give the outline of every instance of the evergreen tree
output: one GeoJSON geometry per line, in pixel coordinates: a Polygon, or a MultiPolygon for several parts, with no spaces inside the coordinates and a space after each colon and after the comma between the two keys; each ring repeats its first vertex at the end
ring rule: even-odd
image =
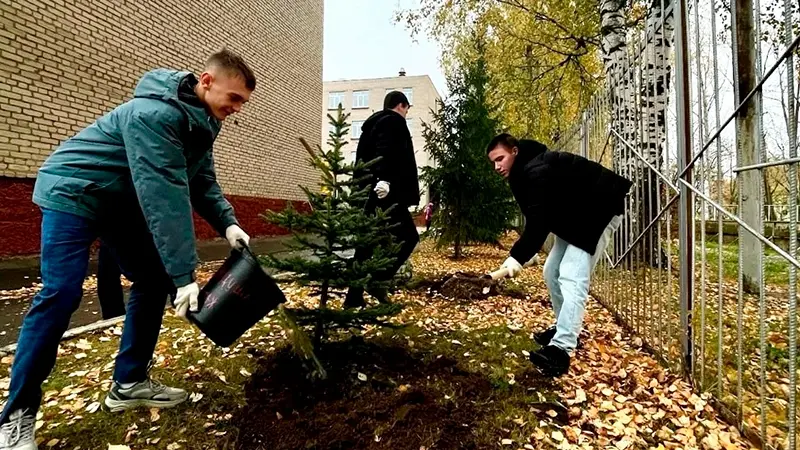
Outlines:
{"type": "Polygon", "coordinates": [[[426,141],[425,147],[435,162],[434,167],[423,168],[422,177],[431,188],[438,207],[433,219],[433,233],[437,240],[437,246],[454,246],[454,258],[460,258],[462,245],[472,242],[495,242],[501,234],[509,228],[516,213],[516,207],[506,181],[495,173],[486,155],[486,145],[499,131],[500,125],[496,117],[496,107],[489,102],[486,90],[490,83],[481,43],[476,42],[477,57],[469,65],[462,67],[447,80],[452,97],[440,104],[439,111],[434,113],[433,125],[424,124],[423,135],[426,141]]]}
{"type": "Polygon", "coordinates": [[[294,347],[306,357],[314,360],[322,376],[324,371],[313,353],[313,347],[318,346],[329,330],[359,328],[366,324],[390,325],[384,319],[400,311],[399,305],[385,304],[371,308],[343,310],[331,308],[329,302],[352,286],[365,286],[385,287],[389,282],[374,281],[371,275],[391,267],[399,246],[386,231],[393,225],[387,222],[386,211],[379,210],[373,215],[366,215],[363,209],[369,195],[369,187],[361,189],[358,184],[371,175],[359,178],[354,177],[355,172],[361,173],[377,160],[367,164],[360,161],[353,163],[346,162],[341,150],[346,143],[345,138],[349,131],[348,114],[343,114],[341,104],[335,116],[328,115],[332,130],[329,134],[328,151],[318,147],[315,152],[304,139],[300,139],[310,156],[309,163],[322,174],[320,188],[317,192],[301,186],[311,207],[311,212],[302,213],[289,206],[281,213],[269,212],[266,218],[271,222],[289,229],[293,235],[293,242],[288,246],[302,254],[282,260],[271,255],[266,258],[266,265],[293,273],[293,280],[303,285],[315,287],[314,294],[319,296],[318,309],[282,309],[286,322],[292,327],[294,347]],[[356,261],[349,254],[363,248],[374,249],[370,258],[364,261],[356,261]],[[314,328],[313,345],[304,333],[305,328],[314,328]]]}

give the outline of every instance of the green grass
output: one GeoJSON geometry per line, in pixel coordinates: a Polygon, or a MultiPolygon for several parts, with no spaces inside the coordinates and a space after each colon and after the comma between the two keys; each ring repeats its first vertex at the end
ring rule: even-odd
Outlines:
{"type": "MultiPolygon", "coordinates": [[[[196,403],[189,401],[173,409],[160,410],[156,421],[147,408],[115,414],[100,408],[92,413],[85,409],[95,402],[102,403],[107,391],[104,385],[111,377],[111,364],[118,345],[118,339],[110,329],[82,337],[92,350],[76,349],[77,340],[64,342],[55,368],[42,389],[54,403],[41,409],[44,426],[37,432],[41,448],[72,449],[105,449],[110,444],[123,444],[135,449],[231,449],[236,447],[238,432],[230,420],[245,403],[244,387],[251,373],[255,373],[257,360],[247,349],[255,349],[263,355],[286,344],[279,326],[266,321],[260,323],[232,349],[222,349],[211,344],[194,329],[172,317],[167,317],[156,353],[158,362],[151,375],[167,384],[203,395],[196,403]],[[99,378],[89,379],[75,371],[101,371],[99,378]],[[62,397],[65,387],[72,390],[86,388],[74,397],[62,397]],[[81,408],[73,412],[63,410],[77,402],[81,408]],[[88,357],[76,359],[75,353],[86,352],[88,357]]],[[[487,442],[496,441],[499,433],[523,443],[539,425],[540,411],[531,410],[532,403],[546,405],[556,397],[546,384],[531,390],[517,383],[531,369],[524,352],[533,350],[527,331],[498,327],[467,332],[459,331],[432,333],[412,325],[399,329],[385,329],[368,335],[367,339],[379,342],[401,342],[420,355],[425,363],[444,357],[457,361],[459,369],[485,376],[492,386],[492,412],[480,420],[476,433],[487,442]],[[517,418],[517,429],[508,430],[509,422],[517,418]]],[[[460,390],[458,385],[440,386],[443,392],[460,390]]]]}
{"type": "Polygon", "coordinates": [[[160,361],[152,371],[151,376],[169,385],[183,388],[192,393],[202,394],[202,398],[195,403],[190,400],[176,408],[160,410],[157,419],[146,409],[112,413],[101,408],[92,413],[87,409],[94,402],[102,403],[107,391],[105,380],[110,380],[112,368],[106,369],[117,349],[119,341],[109,330],[92,334],[85,337],[91,345],[86,358],[76,359],[74,355],[82,350],[72,348],[77,341],[64,341],[55,369],[42,388],[46,395],[44,406],[40,409],[43,426],[37,433],[41,448],[57,441],[51,448],[80,449],[105,449],[110,444],[124,444],[136,448],[148,448],[221,449],[234,448],[237,432],[229,423],[231,416],[244,402],[243,384],[254,370],[254,359],[245,351],[248,346],[260,345],[265,351],[265,342],[274,341],[268,335],[278,336],[278,328],[268,324],[259,324],[239,349],[220,349],[200,336],[198,332],[174,318],[167,317],[155,356],[160,361]],[[97,381],[75,375],[75,371],[84,371],[98,369],[102,373],[97,381]],[[74,398],[60,395],[65,388],[74,389],[86,388],[74,398]],[[62,409],[73,406],[77,402],[84,407],[73,412],[62,409]],[[47,401],[53,401],[55,405],[46,406],[47,401]],[[110,338],[103,342],[100,337],[110,338]],[[52,391],[60,392],[53,396],[52,391]]]}
{"type": "MultiPolygon", "coordinates": [[[[525,363],[528,358],[522,353],[532,351],[532,344],[528,334],[521,331],[512,331],[504,327],[494,327],[470,332],[455,331],[437,336],[427,337],[423,340],[424,344],[424,351],[431,358],[446,356],[459,362],[466,371],[481,373],[486,373],[491,383],[498,389],[506,389],[510,386],[508,381],[514,377],[518,377],[531,366],[525,363]]],[[[390,331],[396,338],[408,340],[420,340],[421,329],[412,326],[390,331]]]]}
{"type": "Polygon", "coordinates": [[[491,384],[494,394],[492,401],[491,413],[481,419],[475,432],[483,442],[495,444],[499,440],[498,436],[502,429],[508,433],[506,437],[516,442],[527,442],[534,431],[541,429],[540,421],[549,409],[558,409],[557,385],[553,382],[538,375],[529,378],[531,367],[526,354],[535,349],[527,332],[523,330],[512,330],[506,327],[494,327],[467,332],[455,331],[432,337],[416,326],[382,333],[395,339],[412,340],[414,348],[424,355],[427,363],[443,356],[454,359],[463,370],[484,375],[491,384]]]}
{"type": "MultiPolygon", "coordinates": [[[[789,280],[789,262],[772,249],[765,246],[764,274],[766,284],[787,285],[789,280]]],[[[738,276],[739,247],[736,241],[724,243],[721,250],[722,254],[723,274],[725,278],[736,280],[738,276]]],[[[707,270],[715,276],[718,270],[720,249],[716,236],[708,236],[705,241],[707,270]]],[[[702,256],[700,242],[698,239],[696,242],[695,261],[700,264],[702,256]]],[[[673,246],[673,247],[677,253],[677,246],[673,246]]]]}

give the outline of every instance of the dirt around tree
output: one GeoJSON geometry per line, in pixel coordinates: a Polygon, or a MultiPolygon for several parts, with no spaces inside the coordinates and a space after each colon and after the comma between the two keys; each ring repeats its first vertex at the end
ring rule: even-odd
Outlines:
{"type": "Polygon", "coordinates": [[[320,351],[320,357],[328,369],[328,380],[312,381],[305,376],[309,371],[289,348],[261,360],[258,369],[245,389],[248,404],[235,419],[240,429],[238,444],[240,449],[376,449],[417,450],[421,448],[454,449],[479,449],[487,446],[475,432],[477,422],[491,413],[494,391],[488,379],[482,375],[461,370],[453,360],[444,357],[425,362],[401,346],[385,347],[356,338],[347,341],[325,344],[320,351]]]}

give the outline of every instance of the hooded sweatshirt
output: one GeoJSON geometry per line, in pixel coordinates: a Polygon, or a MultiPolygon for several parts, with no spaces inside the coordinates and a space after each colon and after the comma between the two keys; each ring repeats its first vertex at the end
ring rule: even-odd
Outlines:
{"type": "Polygon", "coordinates": [[[143,214],[165,268],[178,288],[192,282],[197,261],[192,214],[192,207],[223,236],[227,227],[237,223],[231,205],[226,201],[216,180],[211,147],[221,128],[221,122],[209,114],[194,92],[197,80],[192,73],[158,68],[145,74],[136,86],[133,98],[100,118],[56,149],[39,169],[32,200],[41,207],[96,220],[112,212],[117,216],[143,214]]]}

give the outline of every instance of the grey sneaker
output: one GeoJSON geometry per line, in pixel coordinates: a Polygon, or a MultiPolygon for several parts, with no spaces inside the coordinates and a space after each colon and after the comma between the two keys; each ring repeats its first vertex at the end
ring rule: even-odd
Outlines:
{"type": "Polygon", "coordinates": [[[0,426],[0,450],[39,450],[34,439],[36,418],[34,414],[30,414],[28,410],[18,410],[11,413],[8,422],[0,426]]]}
{"type": "Polygon", "coordinates": [[[149,378],[130,387],[126,389],[115,382],[114,383],[104,402],[111,412],[116,412],[144,406],[146,407],[165,408],[173,407],[185,401],[188,397],[187,391],[177,388],[169,387],[157,381],[149,378]]]}

